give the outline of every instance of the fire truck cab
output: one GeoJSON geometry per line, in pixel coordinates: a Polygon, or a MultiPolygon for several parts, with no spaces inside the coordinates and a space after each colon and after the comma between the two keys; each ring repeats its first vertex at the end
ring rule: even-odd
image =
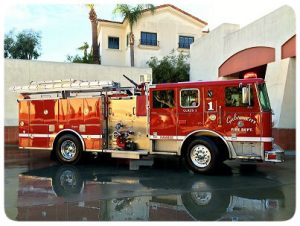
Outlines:
{"type": "Polygon", "coordinates": [[[274,144],[272,136],[272,112],[264,79],[251,79],[204,82],[188,82],[153,85],[149,83],[137,84],[128,78],[133,83],[135,87],[123,87],[112,81],[96,81],[66,80],[31,82],[29,86],[15,86],[10,89],[21,94],[18,100],[19,106],[19,148],[24,149],[47,149],[55,152],[59,160],[64,163],[77,163],[83,152],[110,153],[113,158],[139,159],[146,155],[165,155],[182,156],[190,170],[199,173],[209,173],[214,171],[222,161],[229,159],[237,159],[273,162],[283,162],[284,152],[278,145],[274,144]]]}

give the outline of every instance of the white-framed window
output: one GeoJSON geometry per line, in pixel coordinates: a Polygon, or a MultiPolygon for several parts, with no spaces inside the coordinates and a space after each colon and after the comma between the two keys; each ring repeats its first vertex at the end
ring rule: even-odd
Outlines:
{"type": "Polygon", "coordinates": [[[186,36],[180,35],[179,38],[178,48],[182,48],[189,49],[190,47],[190,43],[191,45],[194,41],[194,37],[190,36],[186,36]]]}
{"type": "Polygon", "coordinates": [[[189,89],[184,89],[180,90],[180,106],[183,108],[196,108],[200,106],[200,93],[199,89],[193,88],[189,89]]]}
{"type": "Polygon", "coordinates": [[[143,45],[158,46],[157,35],[157,33],[149,32],[141,32],[141,37],[140,44],[143,45]]]}

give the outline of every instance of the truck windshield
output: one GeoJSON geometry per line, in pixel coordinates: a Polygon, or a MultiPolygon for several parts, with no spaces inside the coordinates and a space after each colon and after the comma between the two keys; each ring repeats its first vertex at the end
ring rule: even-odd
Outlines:
{"type": "Polygon", "coordinates": [[[271,109],[270,103],[267,91],[266,84],[258,84],[259,98],[260,103],[262,107],[263,111],[270,111],[271,109]]]}

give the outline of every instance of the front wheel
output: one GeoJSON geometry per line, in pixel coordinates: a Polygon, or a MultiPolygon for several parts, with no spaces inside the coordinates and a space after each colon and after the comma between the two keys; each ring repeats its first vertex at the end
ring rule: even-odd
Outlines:
{"type": "Polygon", "coordinates": [[[217,147],[209,138],[203,137],[201,137],[196,140],[192,141],[190,145],[189,144],[188,149],[185,154],[185,159],[188,166],[193,172],[200,173],[210,173],[214,172],[220,163],[221,163],[217,147]]]}
{"type": "Polygon", "coordinates": [[[78,138],[73,135],[69,135],[71,134],[67,135],[64,135],[58,139],[58,141],[56,147],[56,153],[57,157],[60,162],[65,163],[74,164],[78,162],[81,156],[82,150],[82,146],[78,138]]]}

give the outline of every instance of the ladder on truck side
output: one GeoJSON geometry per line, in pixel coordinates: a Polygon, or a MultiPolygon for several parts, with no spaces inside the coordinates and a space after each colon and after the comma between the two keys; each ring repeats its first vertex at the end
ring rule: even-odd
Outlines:
{"type": "Polygon", "coordinates": [[[90,96],[101,95],[105,93],[106,95],[119,94],[125,94],[134,95],[139,91],[132,87],[120,87],[120,83],[112,81],[106,81],[96,80],[88,81],[84,80],[68,79],[63,80],[36,81],[32,81],[29,85],[21,86],[13,86],[9,88],[10,91],[18,93],[31,99],[40,98],[63,98],[81,96],[90,96]]]}

